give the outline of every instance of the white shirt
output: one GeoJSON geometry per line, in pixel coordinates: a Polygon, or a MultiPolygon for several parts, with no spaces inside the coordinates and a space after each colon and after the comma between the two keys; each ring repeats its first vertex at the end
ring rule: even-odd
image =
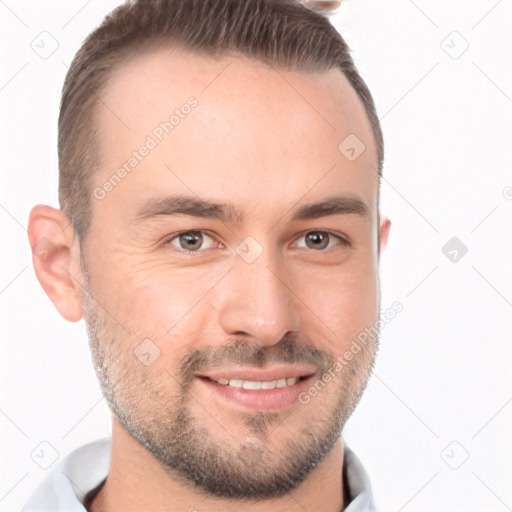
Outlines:
{"type": "MultiPolygon", "coordinates": [[[[110,462],[110,449],[111,437],[105,437],[80,447],[69,454],[56,466],[36,490],[29,500],[19,512],[86,512],[84,505],[89,495],[94,495],[104,483],[108,474],[110,462]]],[[[376,512],[373,500],[369,479],[361,463],[354,453],[345,444],[343,472],[345,478],[344,485],[344,492],[348,494],[350,504],[342,512],[376,512]]]]}

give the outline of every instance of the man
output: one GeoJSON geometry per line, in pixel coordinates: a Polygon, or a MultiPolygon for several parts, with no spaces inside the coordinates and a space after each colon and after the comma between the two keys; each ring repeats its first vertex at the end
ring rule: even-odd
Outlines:
{"type": "Polygon", "coordinates": [[[88,37],[74,59],[64,85],[59,122],[60,210],[41,204],[31,210],[28,229],[37,278],[61,315],[72,322],[85,318],[95,370],[112,414],[112,437],[79,448],[59,464],[22,510],[155,511],[374,510],[371,494],[365,471],[340,436],[366,385],[378,347],[377,335],[365,338],[359,335],[378,323],[380,303],[378,264],[391,224],[378,210],[379,179],[383,157],[382,136],[372,97],[353,65],[347,46],[327,19],[293,0],[140,0],[121,5],[88,37]]]}

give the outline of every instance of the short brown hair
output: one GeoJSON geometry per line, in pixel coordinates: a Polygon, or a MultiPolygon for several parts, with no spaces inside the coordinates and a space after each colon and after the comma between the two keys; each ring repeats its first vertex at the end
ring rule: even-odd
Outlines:
{"type": "Polygon", "coordinates": [[[326,17],[305,7],[296,0],[128,0],[106,16],[101,25],[88,36],[75,56],[67,74],[63,87],[58,125],[59,189],[59,202],[61,208],[70,220],[80,240],[86,238],[90,220],[92,177],[99,164],[96,111],[101,101],[100,97],[113,71],[141,50],[162,45],[174,45],[208,56],[215,57],[235,53],[286,69],[308,73],[322,72],[334,68],[339,68],[360,97],[372,127],[378,152],[378,172],[380,177],[383,163],[383,138],[373,99],[365,83],[359,74],[350,55],[348,46],[326,17]]]}

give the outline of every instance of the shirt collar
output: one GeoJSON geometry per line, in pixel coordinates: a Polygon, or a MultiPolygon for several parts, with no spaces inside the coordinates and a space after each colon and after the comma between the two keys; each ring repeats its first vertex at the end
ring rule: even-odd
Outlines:
{"type": "Polygon", "coordinates": [[[369,479],[367,474],[362,464],[353,451],[345,444],[344,449],[343,474],[344,488],[344,492],[348,493],[349,497],[349,503],[343,512],[377,512],[374,502],[369,479]]]}
{"type": "MultiPolygon", "coordinates": [[[[20,512],[86,512],[84,504],[89,496],[93,494],[102,486],[108,475],[110,463],[110,453],[111,437],[109,436],[82,446],[67,455],[52,471],[38,488],[20,512]]],[[[349,503],[343,512],[377,512],[373,500],[370,483],[367,474],[358,458],[348,446],[344,445],[343,479],[345,492],[348,496],[349,503]]]]}

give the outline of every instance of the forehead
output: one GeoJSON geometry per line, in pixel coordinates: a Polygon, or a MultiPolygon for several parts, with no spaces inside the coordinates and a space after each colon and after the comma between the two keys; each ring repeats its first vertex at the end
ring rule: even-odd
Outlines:
{"type": "Polygon", "coordinates": [[[378,182],[376,147],[370,124],[361,101],[340,70],[311,74],[289,71],[236,55],[213,59],[176,48],[147,52],[131,59],[113,73],[99,103],[97,117],[101,165],[94,184],[104,184],[122,165],[129,173],[109,195],[109,204],[132,196],[133,203],[166,190],[170,193],[177,187],[201,196],[219,193],[226,197],[237,197],[248,206],[253,202],[273,204],[277,198],[296,202],[300,196],[337,191],[360,196],[372,211],[376,206],[378,182]],[[142,159],[138,154],[132,166],[126,165],[143,146],[152,146],[142,159]],[[357,159],[347,158],[346,148],[362,152],[357,159]]]}

